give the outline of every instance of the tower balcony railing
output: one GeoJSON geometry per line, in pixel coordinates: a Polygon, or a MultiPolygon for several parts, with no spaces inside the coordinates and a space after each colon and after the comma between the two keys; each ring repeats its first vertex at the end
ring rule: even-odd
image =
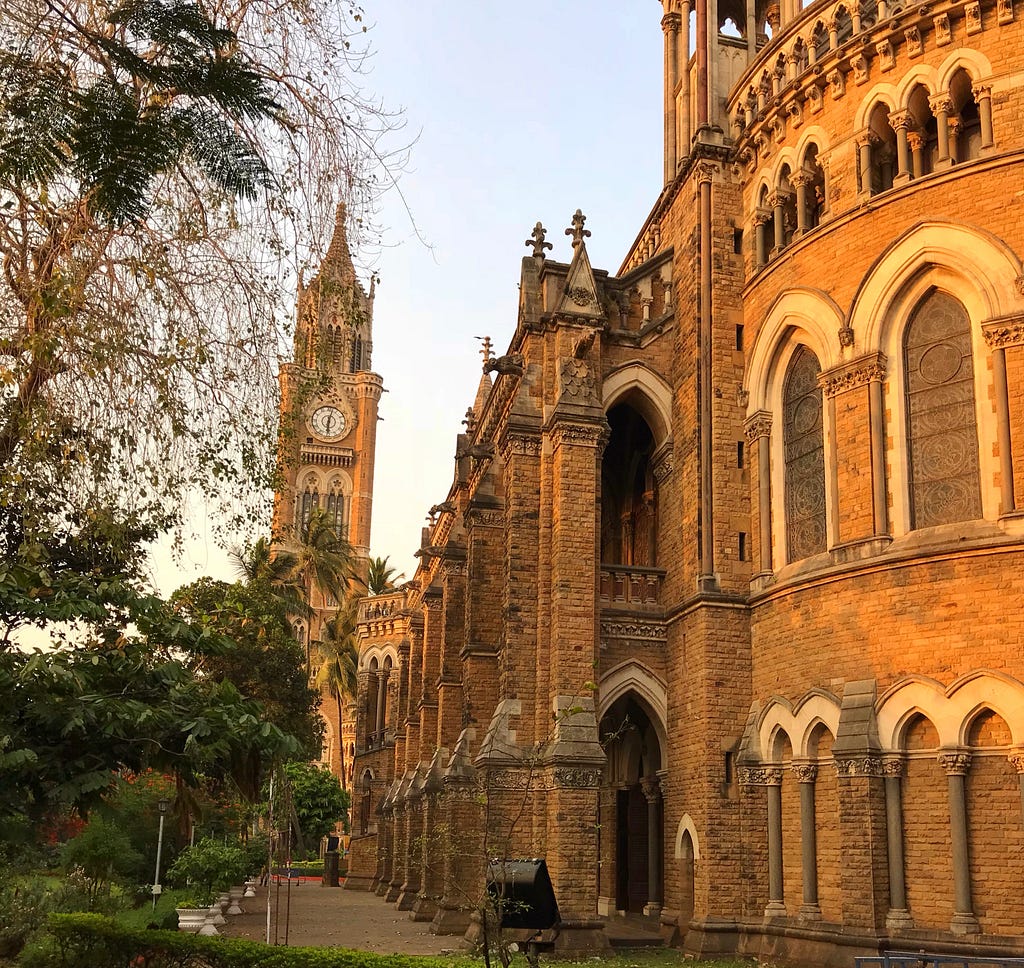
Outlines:
{"type": "Polygon", "coordinates": [[[602,607],[647,610],[657,608],[661,603],[661,591],[666,571],[662,569],[612,564],[601,564],[600,575],[600,600],[602,607]]]}

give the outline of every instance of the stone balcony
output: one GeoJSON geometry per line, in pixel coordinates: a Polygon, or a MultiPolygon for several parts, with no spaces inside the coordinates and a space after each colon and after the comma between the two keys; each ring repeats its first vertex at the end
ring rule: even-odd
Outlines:
{"type": "Polygon", "coordinates": [[[665,571],[661,569],[621,565],[602,564],[600,572],[600,604],[602,608],[646,612],[657,612],[661,606],[661,592],[665,571]]]}

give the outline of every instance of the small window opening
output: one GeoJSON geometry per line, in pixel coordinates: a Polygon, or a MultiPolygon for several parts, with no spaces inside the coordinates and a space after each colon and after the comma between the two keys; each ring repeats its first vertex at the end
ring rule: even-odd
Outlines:
{"type": "Polygon", "coordinates": [[[737,467],[742,469],[745,465],[745,446],[744,441],[737,441],[736,448],[736,453],[737,467]]]}
{"type": "Polygon", "coordinates": [[[735,327],[735,350],[742,350],[744,345],[744,326],[738,323],[735,327]]]}

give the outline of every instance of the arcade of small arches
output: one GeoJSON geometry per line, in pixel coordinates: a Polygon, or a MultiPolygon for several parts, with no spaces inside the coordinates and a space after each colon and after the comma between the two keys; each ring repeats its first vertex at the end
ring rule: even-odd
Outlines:
{"type": "Polygon", "coordinates": [[[888,863],[889,910],[886,923],[892,929],[949,927],[956,934],[1015,934],[1022,906],[987,880],[975,878],[972,852],[990,857],[1008,847],[1006,817],[1017,816],[1020,830],[1024,795],[1024,684],[999,672],[976,671],[945,687],[933,679],[913,676],[896,683],[873,704],[873,683],[852,684],[854,694],[860,686],[871,711],[870,722],[849,712],[865,703],[844,703],[824,690],[814,690],[795,705],[778,696],[763,704],[747,731],[739,755],[739,782],[749,796],[761,788],[765,799],[763,825],[768,864],[766,917],[798,916],[802,920],[842,921],[841,840],[843,801],[864,796],[883,800],[888,863]],[[935,824],[947,824],[952,857],[933,848],[935,824]]]}
{"type": "Polygon", "coordinates": [[[312,369],[340,368],[342,372],[353,373],[368,369],[370,365],[370,343],[360,332],[349,325],[338,322],[332,322],[318,328],[309,322],[303,331],[306,333],[303,361],[305,367],[312,369]]]}
{"type": "MultiPolygon", "coordinates": [[[[857,113],[856,128],[858,193],[862,197],[873,196],[950,167],[977,159],[995,144],[992,122],[990,68],[984,56],[963,48],[949,57],[939,70],[921,64],[906,74],[899,85],[880,84],[867,93],[857,113]]],[[[751,220],[755,234],[755,268],[761,269],[791,244],[830,218],[826,173],[819,159],[830,147],[825,131],[817,127],[802,136],[795,150],[783,150],[755,193],[756,205],[751,220]]],[[[763,113],[763,94],[755,97],[751,88],[744,117],[736,122],[740,129],[750,125],[759,112],[763,113]]],[[[768,79],[767,71],[762,79],[762,90],[768,79]]]]}
{"type": "Polygon", "coordinates": [[[398,659],[393,649],[382,650],[374,648],[364,651],[360,656],[358,675],[359,680],[358,691],[362,714],[361,719],[366,725],[365,744],[367,750],[378,749],[386,744],[389,709],[389,687],[394,688],[397,682],[398,659]]]}
{"type": "Polygon", "coordinates": [[[864,282],[849,319],[823,294],[809,290],[789,290],[775,303],[758,336],[747,370],[748,418],[745,427],[748,443],[757,449],[761,574],[824,552],[840,541],[838,468],[844,442],[837,439],[836,396],[859,386],[867,387],[871,443],[874,534],[887,539],[924,528],[983,519],[993,520],[1016,511],[1004,345],[994,338],[989,320],[1024,319],[1014,279],[1021,273],[1017,258],[992,240],[946,226],[924,226],[893,246],[864,282]],[[985,407],[994,405],[997,421],[987,420],[985,407]],[[886,486],[895,492],[890,511],[886,486]]]}

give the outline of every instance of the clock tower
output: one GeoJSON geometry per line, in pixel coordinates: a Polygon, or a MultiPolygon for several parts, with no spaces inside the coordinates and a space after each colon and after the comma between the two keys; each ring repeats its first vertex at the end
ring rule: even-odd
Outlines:
{"type": "MultiPolygon", "coordinates": [[[[364,574],[369,555],[378,402],[383,391],[382,377],[372,372],[372,321],[374,286],[372,279],[368,294],[356,277],[345,233],[345,205],[338,206],[332,240],[316,276],[305,286],[300,278],[294,360],[281,369],[281,481],[276,500],[274,538],[285,543],[299,539],[313,508],[324,508],[338,535],[347,539],[358,557],[364,574]]],[[[314,595],[313,607],[333,610],[334,604],[314,595]]]]}

